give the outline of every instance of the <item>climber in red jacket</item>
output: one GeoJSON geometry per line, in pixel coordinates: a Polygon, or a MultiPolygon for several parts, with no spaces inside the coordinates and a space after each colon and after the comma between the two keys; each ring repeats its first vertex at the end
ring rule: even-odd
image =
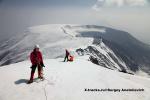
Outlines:
{"type": "Polygon", "coordinates": [[[35,45],[34,49],[31,53],[30,55],[30,59],[32,64],[31,69],[31,73],[30,80],[28,82],[29,84],[33,82],[34,74],[37,66],[38,68],[38,78],[43,79],[43,68],[44,66],[43,61],[42,54],[39,49],[39,45],[35,45]]]}

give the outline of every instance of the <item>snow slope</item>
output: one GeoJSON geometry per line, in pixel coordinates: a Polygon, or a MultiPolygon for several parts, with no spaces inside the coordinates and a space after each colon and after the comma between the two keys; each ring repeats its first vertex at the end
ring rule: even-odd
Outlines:
{"type": "MultiPolygon", "coordinates": [[[[39,44],[40,46],[40,48],[44,56],[44,58],[52,58],[63,57],[65,52],[64,49],[69,49],[69,51],[77,51],[75,50],[82,47],[86,48],[89,46],[91,46],[100,53],[96,53],[94,54],[98,56],[96,57],[102,60],[99,60],[99,62],[106,66],[103,66],[111,69],[120,70],[118,71],[126,70],[126,73],[128,69],[124,62],[120,60],[121,59],[117,57],[114,52],[107,47],[103,42],[102,45],[93,45],[93,42],[94,38],[92,37],[76,37],[82,32],[98,32],[104,34],[106,34],[106,30],[104,27],[98,28],[94,26],[90,25],[91,26],[85,25],[72,25],[58,24],[54,24],[50,25],[42,25],[31,27],[29,27],[27,31],[26,30],[22,37],[22,35],[17,36],[12,38],[2,45],[0,47],[1,48],[0,55],[0,65],[2,65],[19,62],[20,61],[25,60],[28,58],[29,54],[33,48],[33,47],[35,44],[39,44]],[[109,55],[113,55],[113,58],[109,55]],[[117,60],[116,62],[114,59],[114,58],[117,60]]],[[[94,51],[89,51],[93,53],[94,51]]]]}
{"type": "Polygon", "coordinates": [[[73,48],[77,48],[81,46],[84,46],[92,44],[93,40],[93,38],[90,38],[74,37],[71,35],[69,35],[73,33],[67,34],[66,35],[65,30],[69,31],[69,29],[65,27],[67,25],[61,24],[52,24],[48,25],[42,25],[30,27],[26,30],[24,34],[21,34],[17,36],[15,36],[6,41],[0,45],[0,65],[5,65],[18,62],[20,61],[27,60],[29,53],[33,48],[35,44],[39,44],[41,49],[43,53],[45,58],[56,58],[64,55],[64,51],[66,48],[70,50],[73,50],[73,48]]]}
{"type": "MultiPolygon", "coordinates": [[[[45,65],[44,72],[46,80],[42,82],[37,83],[35,82],[29,85],[25,83],[29,77],[30,73],[30,62],[26,61],[6,66],[0,68],[0,74],[1,72],[0,79],[1,79],[0,86],[0,100],[55,100],[150,100],[150,79],[133,75],[125,74],[96,65],[87,60],[87,56],[84,56],[76,58],[74,62],[62,62],[63,58],[55,59],[49,59],[45,60],[45,65]],[[121,88],[128,89],[132,88],[137,89],[142,88],[145,90],[142,92],[107,92],[93,92],[83,91],[87,88],[92,89],[103,89],[107,88],[114,89],[123,89],[121,88]]],[[[35,76],[37,77],[37,73],[35,76]]]]}

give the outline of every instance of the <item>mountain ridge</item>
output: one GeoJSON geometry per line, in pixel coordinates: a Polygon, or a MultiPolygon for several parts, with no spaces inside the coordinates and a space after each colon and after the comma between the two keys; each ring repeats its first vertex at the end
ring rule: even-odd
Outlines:
{"type": "MultiPolygon", "coordinates": [[[[108,53],[109,57],[113,59],[117,65],[117,62],[125,73],[126,72],[116,59],[115,56],[122,61],[125,63],[129,70],[135,72],[140,70],[144,70],[145,72],[150,73],[150,61],[147,59],[150,59],[150,50],[147,45],[146,45],[130,35],[128,32],[126,32],[119,30],[114,29],[103,26],[93,25],[77,25],[57,24],[53,24],[51,25],[41,25],[28,28],[28,30],[22,35],[14,37],[9,40],[4,44],[0,45],[1,50],[0,55],[0,65],[5,65],[9,64],[14,63],[28,59],[29,54],[33,48],[34,44],[39,44],[44,55],[44,58],[54,58],[63,57],[64,55],[64,51],[66,48],[73,52],[74,55],[77,56],[75,51],[80,48],[83,47],[89,47],[94,44],[95,45],[99,45],[99,39],[102,39],[103,43],[111,49],[114,53],[114,54],[108,53]]],[[[103,59],[100,57],[104,57],[107,58],[104,56],[100,56],[100,55],[96,57],[98,58],[96,59],[103,59]]],[[[98,55],[98,54],[95,53],[95,55],[98,55]]],[[[95,49],[91,50],[93,50],[89,52],[91,52],[95,49]]]]}

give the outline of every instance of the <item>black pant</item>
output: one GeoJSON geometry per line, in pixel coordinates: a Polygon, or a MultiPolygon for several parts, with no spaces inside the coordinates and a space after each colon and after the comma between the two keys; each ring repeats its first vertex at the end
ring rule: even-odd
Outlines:
{"type": "Polygon", "coordinates": [[[66,58],[68,62],[69,60],[68,56],[70,55],[66,55],[64,59],[64,63],[66,60],[66,58]]]}
{"type": "Polygon", "coordinates": [[[42,66],[37,64],[36,65],[32,65],[31,70],[32,68],[31,72],[34,73],[35,73],[36,68],[38,67],[38,71],[39,73],[42,69],[42,66]]]}
{"type": "Polygon", "coordinates": [[[38,77],[41,78],[43,77],[43,68],[40,64],[38,65],[37,63],[36,65],[32,65],[31,70],[31,74],[30,79],[32,82],[34,78],[34,74],[35,72],[37,66],[38,68],[38,77]]]}

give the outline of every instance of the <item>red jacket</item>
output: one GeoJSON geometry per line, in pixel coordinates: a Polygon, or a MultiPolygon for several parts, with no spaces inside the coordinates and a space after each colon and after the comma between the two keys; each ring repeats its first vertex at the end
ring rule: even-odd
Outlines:
{"type": "Polygon", "coordinates": [[[39,51],[33,51],[32,53],[31,51],[30,58],[32,65],[35,65],[39,63],[43,63],[42,53],[39,51]]]}

